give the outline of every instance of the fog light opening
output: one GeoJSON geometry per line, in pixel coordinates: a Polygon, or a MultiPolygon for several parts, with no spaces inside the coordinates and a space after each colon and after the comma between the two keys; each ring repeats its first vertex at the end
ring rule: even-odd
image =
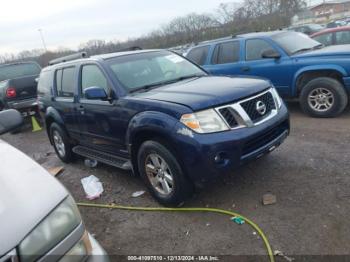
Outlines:
{"type": "Polygon", "coordinates": [[[216,154],[214,158],[214,162],[219,165],[224,165],[228,164],[229,160],[229,158],[227,154],[228,153],[222,152],[220,152],[216,154]]]}

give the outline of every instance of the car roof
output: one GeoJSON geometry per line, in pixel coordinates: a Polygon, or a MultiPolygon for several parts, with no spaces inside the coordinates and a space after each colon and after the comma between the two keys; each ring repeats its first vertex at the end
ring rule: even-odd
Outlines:
{"type": "Polygon", "coordinates": [[[350,26],[341,26],[343,27],[338,27],[325,29],[315,33],[310,36],[313,37],[324,34],[329,33],[337,32],[342,31],[350,31],[350,26]]]}
{"type": "Polygon", "coordinates": [[[259,32],[247,33],[243,34],[239,34],[235,36],[232,36],[205,41],[199,43],[191,48],[192,49],[199,47],[213,44],[230,41],[240,39],[248,39],[258,37],[270,37],[281,33],[290,32],[287,30],[275,30],[277,31],[259,32]]]}
{"type": "Polygon", "coordinates": [[[131,51],[127,51],[112,53],[97,55],[92,56],[89,58],[96,59],[101,59],[106,60],[112,58],[117,57],[134,54],[139,54],[152,52],[157,51],[165,51],[161,49],[147,49],[145,50],[139,50],[131,51]]]}
{"type": "Polygon", "coordinates": [[[91,57],[77,59],[65,62],[63,62],[47,66],[41,71],[47,71],[53,69],[69,66],[72,66],[78,63],[83,62],[93,61],[100,60],[106,60],[111,58],[129,55],[146,53],[158,51],[167,51],[163,49],[148,49],[146,50],[141,50],[127,51],[112,53],[96,55],[90,56],[91,57]]]}
{"type": "Polygon", "coordinates": [[[12,66],[13,65],[28,64],[34,64],[38,65],[38,63],[34,61],[19,61],[21,62],[16,62],[10,63],[0,64],[0,67],[12,66]]]}

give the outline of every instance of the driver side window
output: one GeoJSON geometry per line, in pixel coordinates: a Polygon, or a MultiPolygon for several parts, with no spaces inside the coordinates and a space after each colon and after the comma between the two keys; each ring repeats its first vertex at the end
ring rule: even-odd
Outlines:
{"type": "Polygon", "coordinates": [[[109,90],[106,77],[104,75],[98,67],[99,66],[93,65],[85,65],[82,67],[81,78],[81,94],[84,95],[84,91],[86,88],[93,87],[98,87],[102,88],[107,92],[105,93],[109,94],[109,90]]]}
{"type": "Polygon", "coordinates": [[[246,41],[246,61],[259,60],[264,59],[262,56],[263,53],[268,50],[275,51],[275,50],[269,43],[264,40],[260,39],[251,39],[246,41]]]}

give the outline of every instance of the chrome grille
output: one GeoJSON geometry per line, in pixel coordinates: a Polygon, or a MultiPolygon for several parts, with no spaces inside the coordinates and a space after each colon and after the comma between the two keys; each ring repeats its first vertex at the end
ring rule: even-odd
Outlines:
{"type": "Polygon", "coordinates": [[[276,109],[276,107],[274,99],[271,93],[267,92],[257,97],[255,97],[247,101],[243,102],[240,104],[253,122],[257,122],[261,120],[267,115],[274,109],[276,109]],[[265,110],[260,112],[257,108],[258,103],[261,103],[262,106],[264,106],[265,110]]]}
{"type": "Polygon", "coordinates": [[[216,108],[216,110],[226,122],[231,129],[235,129],[245,127],[252,127],[260,124],[266,121],[276,115],[278,111],[278,108],[276,100],[274,89],[270,89],[257,95],[232,104],[226,105],[216,108]]]}
{"type": "Polygon", "coordinates": [[[219,109],[219,111],[222,116],[230,127],[233,128],[239,125],[235,118],[234,113],[231,108],[227,107],[225,108],[223,108],[219,109]]]}

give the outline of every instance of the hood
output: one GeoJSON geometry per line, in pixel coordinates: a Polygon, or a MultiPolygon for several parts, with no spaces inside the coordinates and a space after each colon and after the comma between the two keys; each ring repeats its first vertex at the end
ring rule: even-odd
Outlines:
{"type": "Polygon", "coordinates": [[[295,55],[291,56],[296,58],[300,57],[304,57],[323,56],[349,56],[350,54],[350,45],[336,45],[332,46],[328,46],[323,48],[305,52],[295,55]]]}
{"type": "Polygon", "coordinates": [[[69,194],[64,187],[42,167],[23,153],[1,140],[0,141],[0,154],[1,158],[0,179],[0,244],[0,256],[5,254],[18,245],[29,232],[50,212],[69,194]]]}
{"type": "Polygon", "coordinates": [[[227,77],[205,76],[175,83],[153,89],[147,92],[141,93],[136,93],[133,95],[139,98],[156,100],[180,104],[189,107],[193,110],[196,111],[229,103],[236,101],[255,94],[264,90],[271,86],[271,83],[265,80],[259,78],[243,77],[227,77]]]}

